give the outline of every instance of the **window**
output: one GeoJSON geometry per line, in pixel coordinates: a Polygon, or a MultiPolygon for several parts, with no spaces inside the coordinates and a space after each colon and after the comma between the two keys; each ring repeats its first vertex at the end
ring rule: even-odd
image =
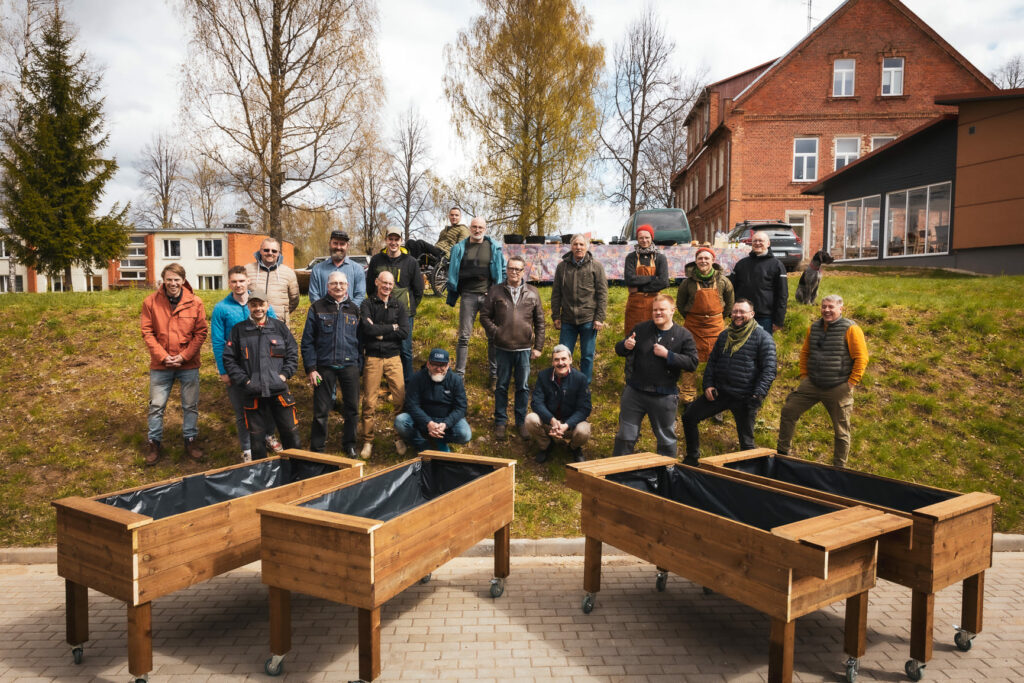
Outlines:
{"type": "Polygon", "coordinates": [[[0,240],[0,258],[7,258],[8,256],[6,245],[6,241],[0,240]]]}
{"type": "Polygon", "coordinates": [[[22,275],[14,275],[14,292],[24,292],[24,281],[22,275]]]}
{"type": "Polygon", "coordinates": [[[222,283],[222,275],[203,275],[199,277],[199,288],[202,290],[219,290],[223,288],[222,283]]]}
{"type": "Polygon", "coordinates": [[[198,257],[203,258],[220,258],[222,255],[222,240],[218,239],[200,239],[198,242],[198,257]]]}
{"type": "Polygon", "coordinates": [[[883,58],[882,71],[882,85],[881,94],[884,96],[897,96],[903,94],[903,76],[904,58],[883,58]]]}
{"type": "Polygon", "coordinates": [[[724,147],[719,148],[719,186],[724,185],[724,181],[725,159],[724,147]]]}
{"type": "Polygon", "coordinates": [[[949,243],[951,183],[946,182],[923,187],[895,192],[887,194],[886,256],[906,256],[948,253],[949,243]]]}
{"type": "Polygon", "coordinates": [[[837,59],[834,63],[833,86],[833,97],[852,97],[854,93],[855,59],[837,59]]]}
{"type": "Polygon", "coordinates": [[[10,290],[10,279],[6,276],[0,276],[0,293],[8,293],[10,290]]]}
{"type": "Polygon", "coordinates": [[[835,259],[856,259],[877,257],[879,245],[880,194],[830,205],[830,230],[829,251],[835,259]]]}
{"type": "Polygon", "coordinates": [[[53,277],[50,281],[51,283],[51,292],[65,292],[64,279],[63,275],[53,277]]]}
{"type": "Polygon", "coordinates": [[[125,257],[120,262],[119,270],[121,280],[145,280],[146,274],[146,237],[143,235],[132,235],[126,248],[125,257]]]}
{"type": "Polygon", "coordinates": [[[817,138],[796,138],[794,142],[794,156],[793,181],[811,181],[816,180],[817,171],[818,142],[817,138]]]}
{"type": "Polygon", "coordinates": [[[181,253],[180,250],[180,240],[171,240],[165,239],[163,242],[163,254],[164,258],[180,258],[181,253]]]}
{"type": "Polygon", "coordinates": [[[859,138],[835,138],[835,165],[834,170],[838,170],[848,164],[855,160],[859,157],[859,138]]]}
{"type": "Polygon", "coordinates": [[[91,275],[87,273],[85,279],[85,283],[86,291],[94,292],[97,291],[102,291],[102,275],[91,275]]]}
{"type": "Polygon", "coordinates": [[[896,136],[873,136],[871,139],[871,150],[873,151],[889,143],[896,139],[896,136]]]}

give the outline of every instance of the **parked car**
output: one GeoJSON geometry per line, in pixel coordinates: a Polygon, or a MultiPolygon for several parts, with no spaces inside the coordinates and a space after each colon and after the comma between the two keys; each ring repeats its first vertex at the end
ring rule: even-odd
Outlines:
{"type": "MultiPolygon", "coordinates": [[[[303,295],[308,293],[309,282],[310,274],[314,266],[323,261],[327,260],[328,256],[319,256],[310,261],[306,268],[294,270],[299,286],[300,291],[303,295]]],[[[361,254],[357,255],[350,254],[346,258],[362,266],[364,272],[368,269],[370,256],[361,254]]]]}
{"type": "Polygon", "coordinates": [[[635,242],[637,227],[645,224],[650,225],[654,228],[654,242],[659,245],[668,246],[679,244],[689,244],[692,238],[690,227],[685,212],[681,209],[644,209],[636,212],[629,218],[622,228],[618,237],[612,239],[611,244],[626,244],[635,242]]]}
{"type": "Polygon", "coordinates": [[[771,249],[775,256],[780,259],[788,271],[794,271],[803,258],[803,248],[802,241],[789,224],[780,221],[760,220],[748,220],[737,224],[727,238],[730,243],[736,242],[750,245],[753,234],[760,231],[767,233],[770,239],[771,249]]]}

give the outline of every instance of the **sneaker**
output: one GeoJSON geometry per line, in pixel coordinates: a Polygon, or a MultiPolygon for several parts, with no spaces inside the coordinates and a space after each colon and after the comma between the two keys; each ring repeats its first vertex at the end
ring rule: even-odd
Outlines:
{"type": "Polygon", "coordinates": [[[546,462],[549,458],[553,449],[554,445],[554,441],[551,441],[548,446],[542,449],[539,449],[535,456],[535,460],[538,464],[542,464],[546,462]]]}
{"type": "Polygon", "coordinates": [[[204,457],[204,453],[198,446],[194,437],[190,439],[185,439],[185,451],[187,456],[194,461],[201,461],[204,457]]]}
{"type": "Polygon", "coordinates": [[[724,424],[725,420],[724,413],[718,413],[712,417],[712,421],[718,424],[724,424]]]}
{"type": "Polygon", "coordinates": [[[408,448],[404,441],[400,438],[395,440],[395,447],[396,453],[400,456],[404,456],[406,453],[408,448]]]}
{"type": "Polygon", "coordinates": [[[372,453],[373,445],[371,441],[364,443],[360,453],[360,459],[367,460],[371,457],[372,453]]]}
{"type": "Polygon", "coordinates": [[[358,456],[357,452],[354,446],[349,446],[344,449],[346,457],[353,459],[357,458],[358,456]]]}
{"type": "Polygon", "coordinates": [[[498,441],[503,441],[506,439],[507,423],[495,423],[493,427],[492,434],[493,438],[498,441]]]}
{"type": "Polygon", "coordinates": [[[573,461],[578,463],[583,462],[586,460],[584,456],[582,451],[582,447],[572,449],[572,455],[573,461]]]}
{"type": "Polygon", "coordinates": [[[241,461],[244,463],[250,463],[252,460],[252,454],[251,450],[243,450],[241,454],[241,461]]]}
{"type": "Polygon", "coordinates": [[[283,447],[280,441],[272,434],[269,434],[265,436],[265,441],[267,448],[275,453],[280,453],[283,451],[283,447]]]}
{"type": "Polygon", "coordinates": [[[162,457],[162,451],[161,442],[152,440],[147,440],[147,449],[144,461],[146,466],[154,466],[162,457]]]}

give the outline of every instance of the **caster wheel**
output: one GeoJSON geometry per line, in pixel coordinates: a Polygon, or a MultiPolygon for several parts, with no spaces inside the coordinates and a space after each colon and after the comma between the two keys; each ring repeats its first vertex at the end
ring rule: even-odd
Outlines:
{"type": "Polygon", "coordinates": [[[283,656],[274,655],[266,660],[264,668],[266,674],[273,677],[279,676],[283,671],[283,656]]]}
{"type": "Polygon", "coordinates": [[[851,658],[846,661],[845,680],[849,683],[855,683],[858,675],[859,665],[859,660],[851,658]]]}
{"type": "Polygon", "coordinates": [[[666,590],[667,582],[667,572],[658,572],[656,580],[656,590],[659,592],[663,592],[666,590]]]}
{"type": "Polygon", "coordinates": [[[72,648],[72,656],[74,664],[79,665],[83,662],[84,650],[80,645],[76,647],[72,648]]]}
{"type": "Polygon", "coordinates": [[[913,681],[920,681],[923,677],[923,671],[925,665],[912,658],[905,663],[905,672],[909,679],[913,681]]]}
{"type": "Polygon", "coordinates": [[[419,583],[422,584],[426,584],[430,582],[432,577],[432,574],[428,574],[426,575],[420,579],[419,583]]]}
{"type": "Polygon", "coordinates": [[[963,630],[958,630],[954,637],[954,643],[959,651],[964,652],[971,651],[973,639],[973,634],[963,630]]]}
{"type": "Polygon", "coordinates": [[[594,607],[594,598],[593,594],[588,594],[584,596],[581,606],[583,613],[587,614],[591,613],[594,607]]]}
{"type": "Polygon", "coordinates": [[[148,683],[148,674],[144,675],[135,679],[135,683],[148,683]]]}
{"type": "Polygon", "coordinates": [[[490,588],[490,596],[493,598],[497,598],[502,596],[504,592],[504,583],[503,579],[497,578],[491,579],[490,588]]]}

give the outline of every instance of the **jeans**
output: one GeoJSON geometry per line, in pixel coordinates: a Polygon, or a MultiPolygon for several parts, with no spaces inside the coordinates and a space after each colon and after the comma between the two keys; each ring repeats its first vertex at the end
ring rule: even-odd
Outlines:
{"type": "MultiPolygon", "coordinates": [[[[475,319],[484,302],[485,294],[464,293],[460,298],[458,338],[457,339],[455,372],[464,377],[468,358],[468,347],[475,319]]],[[[487,341],[488,345],[487,349],[489,368],[489,377],[494,378],[497,374],[495,351],[492,341],[488,335],[487,341]]]]}
{"type": "Polygon", "coordinates": [[[755,320],[758,324],[763,329],[771,335],[774,334],[773,327],[773,316],[769,315],[765,316],[755,316],[755,320]]]}
{"type": "Polygon", "coordinates": [[[310,450],[316,452],[324,452],[328,431],[328,421],[330,412],[334,405],[336,389],[340,390],[342,397],[343,432],[341,442],[344,450],[355,447],[357,427],[360,387],[359,367],[356,363],[342,368],[334,368],[318,365],[317,370],[323,379],[313,390],[313,416],[310,439],[310,450]]]}
{"type": "Polygon", "coordinates": [[[404,384],[408,384],[413,374],[413,337],[414,321],[415,315],[411,313],[408,315],[409,327],[409,334],[402,340],[400,354],[404,380],[404,384]]]}
{"type": "Polygon", "coordinates": [[[446,451],[450,450],[445,444],[452,443],[465,444],[471,440],[472,434],[469,424],[464,418],[459,420],[452,428],[446,430],[443,438],[439,442],[416,428],[413,418],[409,413],[401,413],[396,418],[394,424],[395,430],[401,439],[413,447],[416,452],[420,452],[433,445],[436,450],[446,451]]]}
{"type": "Polygon", "coordinates": [[[513,375],[515,380],[514,391],[514,408],[515,424],[520,427],[525,421],[530,395],[529,383],[531,350],[511,351],[496,348],[497,380],[494,395],[495,402],[494,417],[495,424],[507,424],[508,420],[507,413],[509,380],[513,375]]]}
{"type": "Polygon", "coordinates": [[[675,423],[678,401],[678,394],[665,395],[639,391],[626,384],[620,400],[619,424],[613,450],[613,456],[635,453],[635,445],[639,438],[640,427],[645,414],[648,418],[657,442],[657,454],[673,458],[677,456],[677,444],[675,423]]]}
{"type": "Polygon", "coordinates": [[[250,436],[246,424],[244,405],[246,394],[244,387],[228,384],[227,391],[230,402],[235,413],[236,423],[236,428],[240,449],[244,451],[250,450],[250,436]]]}
{"type": "Polygon", "coordinates": [[[265,438],[268,433],[272,433],[275,423],[280,434],[283,447],[287,449],[301,447],[297,431],[298,422],[294,407],[295,402],[289,391],[281,393],[267,397],[251,396],[246,398],[245,407],[245,416],[250,435],[252,455],[253,460],[265,458],[267,454],[265,438]]]}
{"type": "Polygon", "coordinates": [[[150,370],[150,387],[148,411],[148,440],[162,442],[163,415],[175,379],[179,379],[183,417],[183,437],[187,440],[197,438],[198,432],[199,368],[185,369],[150,370]]]}
{"type": "Polygon", "coordinates": [[[755,448],[754,433],[754,422],[762,402],[749,396],[735,396],[719,392],[717,400],[710,401],[702,394],[687,408],[683,415],[683,424],[686,443],[686,461],[691,462],[699,458],[699,422],[727,410],[733,414],[741,451],[755,448]]]}
{"type": "Polygon", "coordinates": [[[567,346],[570,350],[570,354],[574,354],[577,337],[580,343],[580,371],[585,374],[589,383],[592,378],[593,366],[596,344],[597,332],[592,321],[580,324],[571,324],[561,321],[559,343],[567,346]]]}

